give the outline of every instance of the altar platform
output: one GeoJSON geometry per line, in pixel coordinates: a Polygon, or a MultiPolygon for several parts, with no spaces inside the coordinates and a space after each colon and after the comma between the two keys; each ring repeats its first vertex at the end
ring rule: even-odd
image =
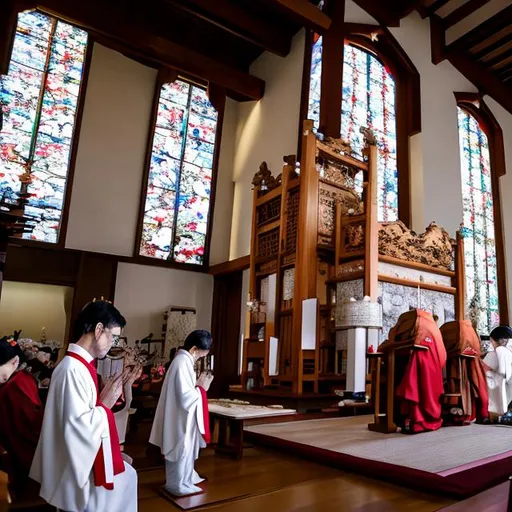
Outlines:
{"type": "Polygon", "coordinates": [[[373,416],[343,417],[258,425],[245,427],[245,438],[255,443],[272,447],[324,464],[351,471],[413,489],[461,498],[473,495],[507,480],[512,474],[512,427],[473,425],[462,427],[448,427],[432,432],[414,435],[392,434],[382,434],[369,431],[367,425],[373,420],[373,416]]]}

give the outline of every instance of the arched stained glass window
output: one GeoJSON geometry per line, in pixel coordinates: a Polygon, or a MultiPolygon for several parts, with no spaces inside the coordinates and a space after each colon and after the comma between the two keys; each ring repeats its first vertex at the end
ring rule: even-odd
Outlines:
{"type": "Polygon", "coordinates": [[[152,143],[152,150],[146,196],[139,255],[183,263],[200,265],[204,263],[205,248],[208,228],[218,114],[208,99],[205,89],[180,80],[162,85],[158,102],[157,118],[152,143]]]}
{"type": "Polygon", "coordinates": [[[88,37],[86,32],[52,17],[35,11],[19,13],[8,75],[0,77],[0,102],[4,117],[2,130],[0,134],[0,199],[23,207],[25,214],[33,217],[34,232],[25,234],[24,238],[53,243],[58,242],[64,204],[73,137],[83,74],[88,37]]]}
{"type": "Polygon", "coordinates": [[[475,117],[462,108],[458,106],[458,119],[461,165],[463,212],[463,227],[461,231],[464,241],[464,249],[466,280],[466,303],[467,313],[477,327],[479,333],[487,335],[493,327],[499,324],[499,311],[496,244],[491,168],[488,138],[475,117]]]}
{"type": "MultiPolygon", "coordinates": [[[[390,222],[398,219],[398,184],[397,151],[396,108],[395,102],[396,96],[395,83],[393,77],[382,63],[374,54],[350,44],[345,44],[344,51],[341,124],[341,137],[350,142],[355,157],[361,158],[364,145],[364,138],[360,131],[361,127],[370,127],[378,139],[378,202],[379,222],[390,222]]],[[[313,42],[309,93],[308,118],[314,121],[315,130],[319,128],[322,63],[322,37],[315,37],[313,42]]]]}
{"type": "Polygon", "coordinates": [[[379,221],[388,222],[398,220],[398,184],[396,135],[395,90],[394,79],[378,58],[369,52],[346,43],[344,53],[341,125],[341,137],[350,142],[354,153],[357,157],[362,158],[362,151],[364,147],[364,137],[360,131],[360,127],[370,127],[376,136],[378,145],[378,205],[379,221]]]}

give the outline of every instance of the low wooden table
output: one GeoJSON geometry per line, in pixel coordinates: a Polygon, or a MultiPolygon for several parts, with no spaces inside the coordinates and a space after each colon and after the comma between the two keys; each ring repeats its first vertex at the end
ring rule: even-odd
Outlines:
{"type": "Polygon", "coordinates": [[[253,424],[260,422],[264,422],[267,418],[287,420],[297,415],[296,411],[291,409],[276,409],[254,406],[238,406],[234,405],[227,407],[216,404],[209,404],[209,412],[211,421],[212,432],[215,421],[219,424],[218,441],[215,450],[215,454],[227,456],[236,459],[240,459],[243,455],[243,434],[245,422],[253,424]]]}

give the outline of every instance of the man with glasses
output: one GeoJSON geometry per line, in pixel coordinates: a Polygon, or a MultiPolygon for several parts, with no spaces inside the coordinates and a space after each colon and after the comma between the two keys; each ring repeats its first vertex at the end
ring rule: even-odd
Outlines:
{"type": "Polygon", "coordinates": [[[65,357],[54,371],[50,385],[41,434],[31,470],[30,476],[41,484],[41,496],[50,504],[61,510],[69,512],[132,512],[137,510],[137,475],[134,469],[123,460],[114,416],[111,410],[121,394],[123,383],[123,374],[110,379],[100,393],[94,360],[105,356],[113,345],[118,341],[126,321],[120,313],[111,303],[102,300],[88,303],[75,322],[74,338],[76,342],[70,344],[65,357]]]}

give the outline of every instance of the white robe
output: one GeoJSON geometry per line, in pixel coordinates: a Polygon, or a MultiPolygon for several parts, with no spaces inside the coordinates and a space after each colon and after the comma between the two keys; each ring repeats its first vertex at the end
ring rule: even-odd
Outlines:
{"type": "MultiPolygon", "coordinates": [[[[33,461],[30,474],[31,478],[41,483],[41,497],[57,508],[71,512],[98,512],[108,506],[108,512],[128,512],[137,510],[137,476],[132,467],[125,463],[125,472],[113,477],[113,466],[107,415],[103,408],[96,406],[97,396],[95,385],[87,368],[80,361],[66,356],[57,367],[52,375],[40,438],[33,461]],[[107,481],[113,481],[115,489],[110,491],[94,484],[93,467],[96,456],[103,443],[107,481]]],[[[88,362],[92,361],[90,354],[76,344],[70,344],[68,350],[79,355],[88,362]]]]}
{"type": "Polygon", "coordinates": [[[205,448],[206,444],[202,436],[205,432],[203,415],[202,396],[196,385],[196,375],[194,369],[194,360],[190,353],[180,349],[171,364],[165,378],[151,431],[150,442],[159,447],[166,460],[167,476],[167,490],[176,495],[183,495],[198,491],[195,485],[201,481],[193,467],[193,462],[198,458],[200,448],[205,448]]]}
{"type": "Polygon", "coordinates": [[[499,415],[503,415],[508,410],[508,406],[512,399],[512,352],[507,348],[503,346],[499,346],[495,350],[488,353],[482,361],[493,370],[486,372],[486,376],[489,398],[489,412],[499,415]]]}

